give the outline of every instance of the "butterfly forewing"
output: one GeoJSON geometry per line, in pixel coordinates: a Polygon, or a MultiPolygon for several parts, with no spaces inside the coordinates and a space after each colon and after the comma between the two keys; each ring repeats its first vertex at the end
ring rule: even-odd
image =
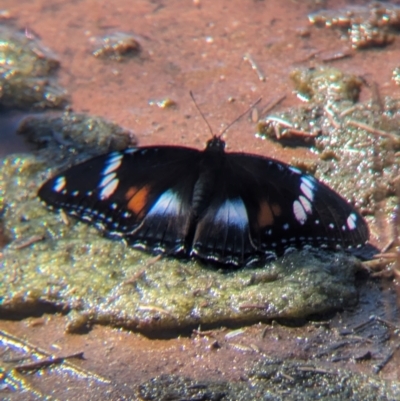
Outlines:
{"type": "Polygon", "coordinates": [[[150,147],[148,148],[133,148],[96,157],[73,167],[46,182],[39,191],[39,196],[50,206],[60,209],[85,221],[91,222],[111,236],[124,237],[133,246],[157,251],[174,253],[184,250],[190,219],[190,205],[194,183],[197,177],[196,160],[200,154],[198,150],[174,147],[150,147]]]}

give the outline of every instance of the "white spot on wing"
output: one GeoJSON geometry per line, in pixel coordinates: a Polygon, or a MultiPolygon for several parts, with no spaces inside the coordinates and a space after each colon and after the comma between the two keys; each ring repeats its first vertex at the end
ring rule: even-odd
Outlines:
{"type": "Polygon", "coordinates": [[[312,190],[315,190],[315,179],[313,177],[309,176],[305,176],[301,177],[302,184],[303,183],[312,190]]]}
{"type": "Polygon", "coordinates": [[[226,200],[219,209],[215,216],[215,221],[221,221],[226,224],[233,225],[241,229],[245,229],[248,224],[248,217],[247,212],[245,206],[243,202],[240,198],[226,200]]]}
{"type": "Polygon", "coordinates": [[[175,216],[180,213],[180,207],[181,203],[178,198],[177,194],[171,190],[167,190],[161,195],[157,201],[150,210],[148,216],[154,215],[175,216]]]}
{"type": "Polygon", "coordinates": [[[138,151],[138,149],[136,148],[129,148],[123,151],[125,152],[123,153],[128,154],[132,154],[138,151]]]}
{"type": "Polygon", "coordinates": [[[312,206],[311,204],[307,198],[301,195],[300,194],[299,199],[303,207],[306,212],[306,213],[311,214],[312,212],[312,206]]]}
{"type": "Polygon", "coordinates": [[[57,192],[61,192],[64,188],[66,185],[66,180],[65,176],[61,176],[56,179],[56,180],[53,187],[53,190],[57,192]]]}
{"type": "Polygon", "coordinates": [[[297,221],[301,224],[303,225],[307,219],[307,215],[305,210],[301,203],[297,200],[293,202],[293,212],[297,221]]]}
{"type": "Polygon", "coordinates": [[[293,173],[298,174],[302,174],[301,170],[298,169],[298,168],[291,166],[289,168],[293,173]]]}
{"type": "Polygon", "coordinates": [[[106,166],[102,173],[103,175],[107,175],[112,172],[118,169],[120,166],[122,162],[122,155],[118,154],[113,156],[107,160],[106,166]]]}
{"type": "Polygon", "coordinates": [[[115,179],[116,175],[116,173],[111,173],[105,176],[104,177],[99,184],[99,187],[106,187],[111,181],[115,179]]]}
{"type": "Polygon", "coordinates": [[[101,191],[99,196],[101,200],[104,200],[109,198],[115,191],[119,183],[119,180],[115,178],[116,179],[112,179],[109,183],[107,183],[101,191]]]}
{"type": "Polygon", "coordinates": [[[346,224],[347,222],[347,225],[350,230],[354,230],[356,227],[356,225],[357,217],[355,213],[351,213],[347,219],[346,224]]]}
{"type": "Polygon", "coordinates": [[[302,182],[300,186],[300,189],[305,196],[311,201],[313,201],[314,197],[314,192],[312,188],[311,188],[303,182],[302,182]]]}

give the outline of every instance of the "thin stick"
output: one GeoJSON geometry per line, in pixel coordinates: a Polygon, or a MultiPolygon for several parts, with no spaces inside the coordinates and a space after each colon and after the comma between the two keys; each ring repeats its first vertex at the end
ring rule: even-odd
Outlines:
{"type": "Polygon", "coordinates": [[[355,120],[350,120],[349,118],[346,122],[347,125],[349,125],[353,126],[357,128],[364,129],[364,130],[373,134],[379,136],[387,137],[396,139],[398,138],[394,134],[377,129],[366,124],[355,120]]]}
{"type": "Polygon", "coordinates": [[[260,69],[254,60],[252,56],[248,53],[243,56],[243,58],[244,60],[249,62],[253,70],[255,70],[260,81],[264,82],[266,81],[266,77],[265,76],[260,69]]]}
{"type": "Polygon", "coordinates": [[[31,245],[41,241],[45,239],[44,235],[38,234],[34,235],[33,235],[27,238],[24,238],[18,241],[16,241],[11,245],[13,249],[18,250],[25,248],[31,245]]]}
{"type": "Polygon", "coordinates": [[[52,357],[44,359],[40,359],[40,360],[34,362],[16,366],[15,367],[14,369],[18,372],[25,372],[39,369],[62,363],[67,359],[77,358],[78,359],[84,359],[84,354],[83,352],[79,352],[74,354],[58,357],[52,357]]]}

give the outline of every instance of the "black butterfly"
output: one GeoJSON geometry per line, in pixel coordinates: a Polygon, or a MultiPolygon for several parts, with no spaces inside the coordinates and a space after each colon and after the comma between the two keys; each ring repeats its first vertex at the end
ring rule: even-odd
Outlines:
{"type": "Polygon", "coordinates": [[[160,254],[192,256],[229,265],[240,266],[273,258],[284,253],[290,247],[302,247],[306,245],[336,249],[360,247],[365,244],[369,237],[367,224],[354,208],[330,188],[296,168],[269,158],[242,153],[225,153],[225,143],[220,137],[214,135],[203,151],[185,147],[165,146],[130,148],[96,157],[72,167],[46,182],[39,190],[39,196],[47,204],[93,224],[111,236],[125,239],[131,246],[160,254]]]}

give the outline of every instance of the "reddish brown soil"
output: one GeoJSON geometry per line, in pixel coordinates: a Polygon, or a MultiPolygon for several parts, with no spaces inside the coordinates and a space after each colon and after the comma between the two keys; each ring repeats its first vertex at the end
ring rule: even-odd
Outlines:
{"type": "MultiPolygon", "coordinates": [[[[317,9],[312,1],[271,0],[267,1],[245,0],[156,1],[138,0],[134,2],[126,0],[99,2],[95,0],[66,1],[24,0],[3,0],[1,7],[9,11],[13,23],[41,38],[43,43],[57,54],[61,62],[59,81],[70,92],[73,110],[103,116],[135,132],[140,144],[178,144],[201,148],[210,134],[189,97],[189,90],[193,91],[210,124],[216,132],[239,115],[259,97],[263,97],[260,110],[271,101],[287,95],[280,108],[298,104],[288,77],[293,67],[320,65],[321,61],[309,57],[317,51],[334,51],[348,47],[348,43],[340,39],[337,32],[309,27],[307,14],[317,9]],[[115,30],[136,34],[143,48],[140,56],[121,62],[100,60],[91,55],[90,37],[104,35],[115,30]],[[256,73],[242,57],[249,52],[267,78],[260,82],[256,73]],[[178,107],[163,109],[148,103],[152,100],[159,100],[168,97],[175,101],[178,107]]],[[[260,337],[265,326],[251,326],[238,339],[224,340],[225,332],[217,332],[215,336],[221,349],[213,349],[210,345],[215,339],[205,337],[179,338],[168,340],[151,340],[137,334],[106,327],[96,327],[86,335],[64,334],[64,318],[57,315],[18,322],[0,321],[0,328],[20,337],[52,353],[61,349],[63,354],[83,351],[86,359],[78,364],[118,383],[135,384],[162,373],[176,373],[201,378],[239,380],[247,364],[265,355],[284,357],[313,358],[313,353],[306,350],[304,343],[316,341],[320,329],[310,324],[298,328],[269,327],[265,338],[260,337]],[[253,343],[261,352],[247,350],[228,343],[238,343],[248,347],[253,343]]],[[[347,72],[363,76],[368,82],[377,82],[381,95],[397,96],[399,91],[391,80],[392,71],[400,61],[400,37],[386,49],[351,52],[351,57],[328,63],[347,72]]],[[[290,150],[254,137],[254,125],[248,117],[232,126],[227,136],[228,149],[260,154],[290,161],[293,156],[311,158],[313,154],[303,149],[290,150]]],[[[398,282],[390,283],[369,302],[386,302],[389,315],[397,325],[396,298],[393,294],[398,282]]],[[[380,375],[392,379],[400,379],[398,350],[380,375]]],[[[357,363],[350,360],[339,363],[347,368],[371,373],[372,361],[357,363]]],[[[375,309],[360,307],[358,321],[366,320],[375,309]]],[[[14,150],[15,141],[7,142],[0,137],[1,149],[14,150]]],[[[325,7],[337,8],[344,5],[344,1],[325,1],[325,7]]],[[[361,95],[365,99],[372,95],[366,87],[361,95]]],[[[340,317],[336,317],[336,326],[340,327],[340,317]]],[[[10,133],[15,128],[10,122],[10,133]]]]}

